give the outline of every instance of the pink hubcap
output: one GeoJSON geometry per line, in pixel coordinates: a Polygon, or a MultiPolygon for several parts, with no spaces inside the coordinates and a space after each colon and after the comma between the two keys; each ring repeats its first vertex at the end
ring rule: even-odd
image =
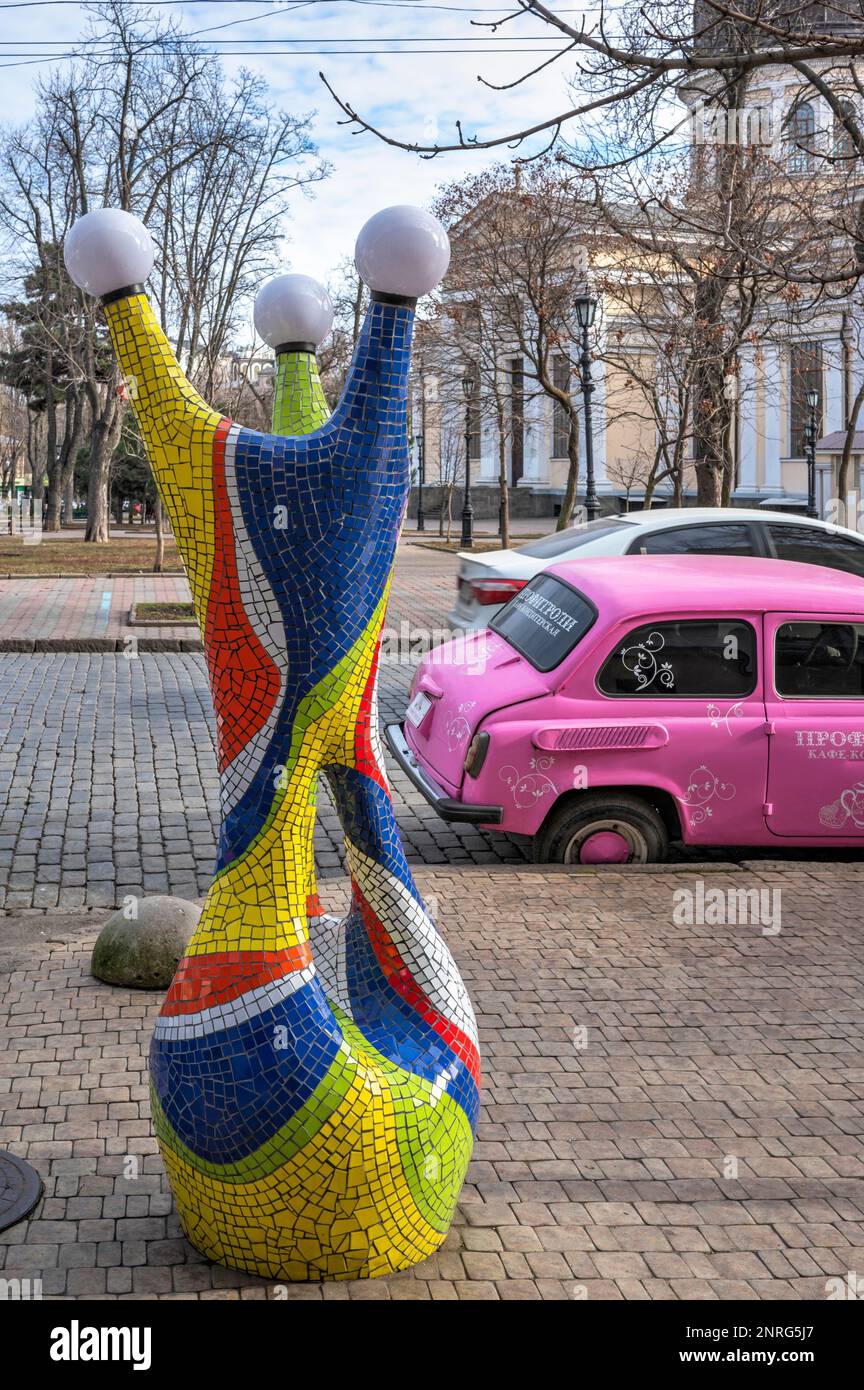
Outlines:
{"type": "Polygon", "coordinates": [[[600,831],[589,836],[581,846],[579,858],[581,863],[593,864],[608,863],[626,863],[630,856],[630,846],[623,836],[613,831],[600,831]]]}

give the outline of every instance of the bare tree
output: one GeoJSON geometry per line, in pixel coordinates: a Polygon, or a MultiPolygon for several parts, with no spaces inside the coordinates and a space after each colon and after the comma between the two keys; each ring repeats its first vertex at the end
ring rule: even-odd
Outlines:
{"type": "MultiPolygon", "coordinates": [[[[39,84],[37,117],[30,127],[10,138],[5,153],[7,195],[0,206],[6,232],[21,238],[31,263],[38,262],[48,241],[58,250],[69,224],[92,207],[112,204],[137,213],[151,228],[158,251],[153,297],[186,371],[208,395],[228,342],[236,328],[239,307],[275,259],[291,192],[326,175],[308,135],[308,119],[274,111],[267,103],[261,80],[244,71],[229,86],[212,55],[182,36],[174,21],[155,20],[119,0],[91,6],[92,26],[74,67],[39,84]]],[[[72,355],[91,418],[87,540],[108,539],[108,481],[111,459],[119,439],[125,407],[111,356],[102,350],[102,337],[91,301],[75,292],[82,347],[72,355]]]]}
{"type": "Polygon", "coordinates": [[[607,473],[610,479],[618,485],[624,493],[625,505],[625,511],[629,511],[631,494],[640,484],[644,484],[646,480],[645,460],[637,455],[616,458],[607,463],[607,473]]]}
{"type": "Polygon", "coordinates": [[[334,403],[339,399],[356,344],[368,301],[368,291],[357,273],[353,260],[346,256],[339,262],[328,282],[328,289],[334,310],[334,321],[331,333],[318,350],[318,363],[322,384],[329,401],[334,403]]]}
{"type": "MultiPolygon", "coordinates": [[[[626,0],[611,10],[605,4],[577,16],[535,0],[519,0],[488,20],[471,22],[490,31],[490,42],[521,14],[535,21],[534,33],[561,42],[554,55],[502,87],[480,76],[481,85],[494,90],[512,89],[540,71],[565,70],[573,99],[569,107],[543,114],[528,124],[482,138],[466,132],[464,118],[456,122],[455,140],[424,145],[374,125],[346,98],[338,94],[322,71],[320,78],[354,130],[370,132],[389,145],[431,157],[445,152],[519,148],[521,159],[540,158],[554,147],[566,152],[580,168],[614,167],[640,160],[666,142],[674,144],[681,128],[664,119],[681,83],[704,75],[722,91],[747,76],[781,65],[793,64],[807,83],[818,83],[820,67],[845,65],[850,80],[854,80],[854,60],[864,55],[864,26],[860,0],[794,3],[786,0],[626,0]],[[608,113],[619,104],[638,102],[647,119],[633,128],[629,142],[622,147],[605,127],[608,113]]],[[[848,130],[861,128],[853,111],[841,117],[848,130]]]]}
{"type": "Polygon", "coordinates": [[[572,345],[578,333],[573,311],[576,292],[587,284],[589,262],[584,240],[591,230],[579,180],[546,161],[522,170],[500,165],[445,187],[434,209],[450,230],[454,253],[446,283],[447,291],[477,304],[489,347],[485,349],[487,366],[500,365],[500,352],[516,350],[522,359],[530,390],[545,397],[566,421],[568,474],[557,526],[568,527],[576,502],[579,472],[581,381],[577,362],[573,360],[572,345]]]}

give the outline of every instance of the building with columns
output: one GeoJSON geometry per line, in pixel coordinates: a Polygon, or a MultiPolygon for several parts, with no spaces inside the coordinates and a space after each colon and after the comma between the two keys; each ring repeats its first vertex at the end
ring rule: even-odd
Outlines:
{"type": "MultiPolygon", "coordinates": [[[[807,311],[787,313],[785,304],[762,306],[737,350],[735,368],[726,381],[734,401],[728,448],[733,470],[732,504],[805,510],[808,490],[806,447],[810,393],[816,392],[816,497],[820,515],[835,511],[838,463],[847,426],[853,433],[856,397],[864,388],[864,310],[858,286],[845,296],[834,286],[807,311]]],[[[605,512],[643,506],[647,485],[652,505],[695,501],[694,444],[689,439],[676,494],[669,477],[650,482],[658,454],[658,426],[647,398],[646,336],[615,292],[615,250],[607,235],[598,243],[589,226],[574,234],[573,266],[586,266],[588,278],[602,281],[593,347],[593,453],[597,492],[605,512]],[[628,373],[628,356],[639,367],[628,373]]],[[[817,185],[834,158],[849,165],[850,140],[830,104],[791,67],[761,67],[748,84],[745,108],[725,113],[722,131],[711,111],[709,79],[684,83],[678,91],[687,114],[692,148],[735,140],[765,145],[775,174],[801,189],[817,185]]],[[[495,392],[504,403],[503,451],[513,515],[553,516],[560,507],[568,473],[567,432],[560,408],[539,386],[513,342],[503,338],[496,348],[500,383],[495,392]]],[[[456,363],[452,371],[429,369],[415,387],[415,462],[419,471],[422,438],[426,483],[462,486],[467,416],[456,363]]],[[[496,511],[502,453],[501,409],[474,408],[469,437],[474,503],[481,515],[496,511]]],[[[823,64],[825,74],[864,122],[864,101],[850,88],[851,74],[837,76],[823,64]]],[[[852,455],[847,488],[864,495],[864,451],[855,448],[852,455]]],[[[808,21],[828,29],[838,22],[828,5],[807,5],[808,21]]],[[[571,373],[579,355],[579,343],[561,343],[561,371],[571,373]]],[[[585,430],[579,429],[579,498],[585,494],[585,430]]],[[[858,197],[855,180],[846,173],[843,196],[858,197]]],[[[844,6],[843,27],[852,23],[844,6]]]]}

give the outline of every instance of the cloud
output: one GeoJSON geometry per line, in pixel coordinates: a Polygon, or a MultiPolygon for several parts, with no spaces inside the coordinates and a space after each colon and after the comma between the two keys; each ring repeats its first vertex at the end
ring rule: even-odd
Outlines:
{"type": "MultiPolygon", "coordinates": [[[[477,82],[478,73],[498,83],[512,80],[549,54],[511,53],[510,48],[549,48],[549,32],[527,15],[506,26],[499,36],[471,24],[471,20],[491,20],[508,12],[506,3],[496,7],[493,0],[439,0],[457,9],[437,9],[417,2],[383,7],[341,0],[302,6],[199,3],[169,6],[186,31],[227,50],[221,60],[228,75],[245,66],[263,74],[276,104],[293,113],[315,110],[313,133],[321,153],[332,165],[334,173],[309,196],[296,195],[287,230],[286,259],[293,268],[324,278],[341,257],[351,253],[360,226],[379,208],[395,202],[429,203],[438,186],[495,158],[508,158],[506,146],[494,155],[458,153],[427,160],[389,147],[370,134],[353,135],[317,74],[322,69],[337,92],[377,126],[402,138],[424,142],[455,139],[455,120],[461,119],[466,134],[499,135],[568,105],[564,68],[555,68],[507,93],[492,92],[477,82]],[[260,51],[292,40],[294,51],[277,55],[260,51]],[[425,45],[469,52],[425,53],[411,52],[425,45]],[[374,51],[390,44],[402,51],[388,54],[374,51]],[[472,3],[479,12],[464,13],[457,7],[472,3]]],[[[88,15],[78,6],[52,6],[4,13],[5,38],[10,41],[49,40],[61,46],[73,43],[85,29],[88,15]]],[[[4,70],[5,108],[24,120],[35,108],[34,83],[48,66],[20,67],[4,70]]]]}

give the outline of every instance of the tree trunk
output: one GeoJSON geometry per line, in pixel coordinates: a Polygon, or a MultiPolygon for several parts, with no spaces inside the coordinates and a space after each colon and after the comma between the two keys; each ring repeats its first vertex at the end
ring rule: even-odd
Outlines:
{"type": "Polygon", "coordinates": [[[161,498],[158,492],[154,504],[155,533],[156,539],[154,566],[154,572],[162,573],[164,566],[164,541],[163,512],[161,498]]]}
{"type": "Polygon", "coordinates": [[[107,543],[110,538],[110,516],[108,488],[112,458],[120,437],[123,414],[122,404],[113,383],[108,387],[103,408],[92,424],[91,439],[85,541],[95,543],[107,543]]]}
{"type": "Polygon", "coordinates": [[[506,442],[503,430],[499,426],[499,501],[501,521],[501,543],[502,549],[509,549],[510,543],[509,491],[507,475],[506,442]]]}
{"type": "Polygon", "coordinates": [[[565,491],[557,521],[556,530],[563,530],[571,525],[578,492],[579,470],[579,428],[577,418],[572,414],[569,421],[568,444],[568,473],[565,491]]]}
{"type": "Polygon", "coordinates": [[[66,484],[65,493],[64,521],[63,522],[64,527],[71,527],[74,523],[74,458],[71,464],[70,475],[66,484]]]}
{"type": "Polygon", "coordinates": [[[725,286],[718,280],[709,277],[701,280],[696,289],[694,312],[698,330],[694,349],[695,357],[693,404],[693,424],[697,501],[700,506],[720,506],[723,490],[723,474],[732,467],[728,455],[730,405],[725,393],[726,380],[723,347],[723,309],[725,286]]]}
{"type": "Polygon", "coordinates": [[[79,394],[73,386],[66,391],[65,408],[64,435],[62,445],[56,449],[54,458],[49,452],[48,465],[49,482],[45,524],[45,530],[56,532],[61,528],[61,504],[74,474],[74,466],[83,433],[84,424],[83,403],[79,394]]]}
{"type": "MultiPolygon", "coordinates": [[[[54,400],[54,369],[53,354],[49,351],[46,357],[46,367],[44,379],[46,402],[45,414],[46,422],[46,437],[45,460],[41,467],[32,470],[32,491],[34,500],[39,502],[40,511],[45,512],[41,505],[45,494],[45,474],[55,466],[57,446],[56,439],[57,424],[56,419],[56,406],[54,400]]],[[[43,514],[43,528],[46,520],[43,514]]]]}
{"type": "Polygon", "coordinates": [[[683,506],[683,474],[684,472],[683,463],[679,449],[677,453],[673,475],[674,497],[675,506],[679,508],[683,506]]]}

